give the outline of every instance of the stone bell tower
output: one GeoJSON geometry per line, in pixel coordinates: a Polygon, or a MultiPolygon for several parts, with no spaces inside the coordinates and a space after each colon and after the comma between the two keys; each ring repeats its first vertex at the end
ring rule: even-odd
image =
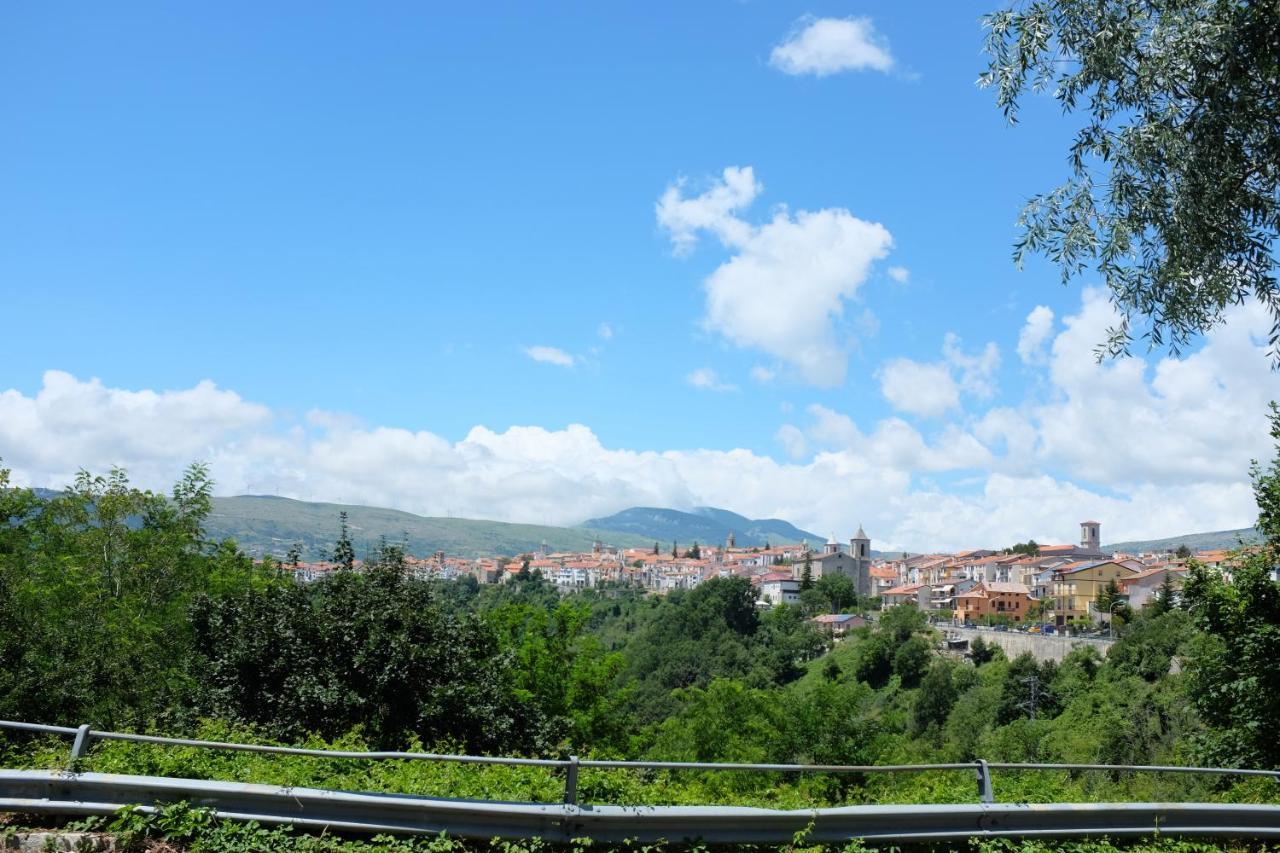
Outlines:
{"type": "Polygon", "coordinates": [[[1100,522],[1094,521],[1083,521],[1081,524],[1081,537],[1080,546],[1082,550],[1092,553],[1101,554],[1100,541],[1100,522]]]}
{"type": "Polygon", "coordinates": [[[860,524],[858,530],[850,541],[850,553],[853,559],[853,578],[858,595],[868,596],[872,594],[870,574],[871,561],[870,550],[870,539],[860,524]]]}

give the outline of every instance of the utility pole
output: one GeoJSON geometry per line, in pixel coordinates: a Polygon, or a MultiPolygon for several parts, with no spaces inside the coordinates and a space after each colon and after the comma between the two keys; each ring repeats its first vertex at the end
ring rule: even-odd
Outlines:
{"type": "MultiPolygon", "coordinates": [[[[1044,699],[1053,695],[1043,688],[1038,675],[1034,674],[1022,679],[1022,683],[1029,688],[1029,697],[1017,706],[1028,713],[1029,718],[1032,722],[1036,721],[1039,706],[1044,699]]],[[[1034,758],[1039,759],[1039,740],[1037,737],[1034,747],[1034,758]]]]}
{"type": "Polygon", "coordinates": [[[1028,712],[1030,720],[1035,722],[1040,698],[1040,678],[1036,675],[1032,675],[1022,680],[1024,684],[1028,686],[1030,691],[1029,698],[1018,705],[1028,712]]]}
{"type": "Polygon", "coordinates": [[[1030,720],[1036,721],[1039,706],[1048,699],[1053,698],[1053,694],[1044,687],[1038,675],[1033,674],[1020,681],[1029,688],[1029,697],[1022,702],[1018,703],[1018,707],[1027,712],[1030,720]]]}

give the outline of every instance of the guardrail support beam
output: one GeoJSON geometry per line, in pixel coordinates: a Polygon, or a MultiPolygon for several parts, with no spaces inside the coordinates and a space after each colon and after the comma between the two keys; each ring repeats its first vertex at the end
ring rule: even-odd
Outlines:
{"type": "Polygon", "coordinates": [[[579,758],[575,755],[570,755],[566,766],[566,770],[564,802],[569,805],[577,805],[577,794],[579,763],[579,758]]]}
{"type": "Polygon", "coordinates": [[[982,803],[995,803],[990,769],[986,760],[980,759],[976,761],[976,776],[979,798],[982,803]]]}
{"type": "Polygon", "coordinates": [[[87,753],[90,743],[90,724],[83,724],[77,729],[71,750],[70,757],[71,762],[74,763],[84,758],[87,753]]]}

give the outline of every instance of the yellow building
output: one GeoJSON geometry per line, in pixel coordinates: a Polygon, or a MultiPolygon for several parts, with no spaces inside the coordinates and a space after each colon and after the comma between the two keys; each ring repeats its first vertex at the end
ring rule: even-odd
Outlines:
{"type": "Polygon", "coordinates": [[[1055,570],[1052,577],[1051,594],[1053,599],[1052,610],[1055,624],[1060,627],[1071,621],[1089,620],[1096,621],[1107,618],[1107,613],[1098,613],[1096,605],[1098,596],[1112,580],[1118,584],[1121,579],[1132,577],[1137,573],[1132,569],[1112,561],[1082,561],[1065,565],[1055,570]]]}

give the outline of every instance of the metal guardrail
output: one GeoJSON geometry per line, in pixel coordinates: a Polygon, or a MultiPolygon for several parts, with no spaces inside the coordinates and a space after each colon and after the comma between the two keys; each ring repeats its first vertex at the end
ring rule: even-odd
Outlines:
{"type": "Polygon", "coordinates": [[[587,837],[598,843],[685,842],[783,844],[800,837],[807,843],[836,842],[860,838],[882,843],[957,842],[973,837],[1077,838],[1090,836],[1139,837],[1153,834],[1223,838],[1280,839],[1280,806],[1227,804],[986,804],[866,806],[797,810],[732,807],[668,807],[510,803],[354,793],[305,788],[91,773],[77,774],[29,771],[0,771],[0,811],[68,815],[110,815],[130,806],[151,813],[168,803],[181,802],[212,810],[220,818],[313,831],[367,834],[438,834],[474,838],[538,838],[559,843],[587,837]]]}
{"type": "Polygon", "coordinates": [[[541,759],[406,752],[346,751],[223,742],[92,730],[87,724],[76,728],[0,720],[0,728],[74,737],[70,758],[72,766],[85,757],[94,740],[118,741],[336,759],[375,760],[414,760],[495,765],[535,766],[563,770],[565,774],[564,803],[577,804],[578,771],[582,768],[603,769],[778,772],[789,773],[912,773],[950,771],[976,772],[979,795],[987,802],[992,802],[990,776],[986,762],[913,765],[820,765],[608,760],[582,759],[575,755],[562,759],[541,759]]]}
{"type": "Polygon", "coordinates": [[[1280,838],[1280,806],[1230,806],[1215,804],[995,804],[991,771],[1085,771],[1260,776],[1280,781],[1280,772],[1237,768],[1168,766],[975,762],[911,765],[824,765],[599,760],[589,758],[543,759],[386,751],[344,751],[174,738],[0,720],[0,729],[73,737],[69,772],[0,770],[0,810],[103,815],[133,804],[149,809],[184,799],[230,818],[364,832],[446,832],[483,837],[589,837],[649,839],[698,838],[728,842],[787,840],[813,823],[812,841],[860,837],[902,841],[942,840],[982,834],[1070,836],[1103,832],[1114,835],[1162,832],[1280,838]],[[453,800],[161,778],[73,772],[96,740],[354,760],[418,760],[491,765],[537,766],[565,772],[564,802],[549,804],[453,800]],[[866,806],[790,811],[720,807],[579,806],[577,777],[581,768],[601,769],[861,774],[969,771],[975,775],[979,805],[866,806]]]}

